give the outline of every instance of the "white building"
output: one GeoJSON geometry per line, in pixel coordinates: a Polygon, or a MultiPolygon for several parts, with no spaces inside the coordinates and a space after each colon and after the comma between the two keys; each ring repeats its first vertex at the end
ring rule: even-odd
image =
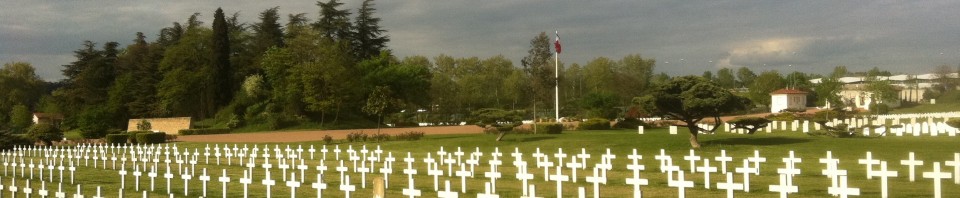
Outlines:
{"type": "Polygon", "coordinates": [[[770,93],[771,97],[771,113],[778,113],[785,109],[805,109],[807,101],[806,100],[807,92],[799,90],[786,88],[784,89],[780,89],[770,93]]]}

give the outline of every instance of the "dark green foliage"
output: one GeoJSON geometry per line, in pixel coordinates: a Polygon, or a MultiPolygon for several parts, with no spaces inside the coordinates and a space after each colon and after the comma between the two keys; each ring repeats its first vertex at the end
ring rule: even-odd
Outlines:
{"type": "Polygon", "coordinates": [[[580,123],[578,127],[578,130],[607,130],[611,129],[610,121],[605,119],[599,118],[592,118],[580,123]]]}
{"type": "Polygon", "coordinates": [[[151,131],[131,131],[126,133],[128,138],[128,142],[133,143],[131,144],[144,143],[142,142],[138,142],[137,135],[140,134],[151,133],[155,133],[151,131]]]}
{"type": "Polygon", "coordinates": [[[370,136],[370,139],[376,142],[390,141],[390,135],[382,133],[378,133],[370,136]]]}
{"type": "MultiPolygon", "coordinates": [[[[31,64],[23,62],[12,62],[8,63],[4,63],[2,68],[0,68],[0,98],[0,126],[6,126],[6,124],[14,122],[15,119],[11,118],[10,114],[18,104],[29,105],[36,104],[45,90],[43,87],[45,84],[36,73],[34,68],[31,64]]],[[[51,113],[56,111],[48,111],[40,107],[46,107],[39,104],[36,108],[42,112],[51,113]]],[[[28,107],[26,121],[30,121],[29,114],[29,109],[28,107]]],[[[24,119],[23,117],[13,116],[17,119],[24,119]]],[[[21,125],[21,129],[25,130],[27,128],[21,125]]],[[[47,99],[47,103],[53,100],[47,99]]]]}
{"type": "Polygon", "coordinates": [[[420,139],[424,136],[424,132],[414,131],[407,131],[409,132],[405,132],[398,134],[395,135],[395,140],[404,141],[415,141],[420,139]]]}
{"type": "Polygon", "coordinates": [[[58,128],[50,124],[44,123],[40,123],[42,124],[37,124],[32,126],[27,133],[26,136],[28,138],[35,141],[39,141],[44,143],[44,145],[51,146],[53,141],[59,141],[63,139],[63,132],[58,128]]]}
{"type": "Polygon", "coordinates": [[[503,137],[515,127],[520,125],[522,117],[519,111],[510,111],[499,109],[494,109],[481,109],[472,112],[468,123],[474,124],[483,128],[491,127],[496,128],[499,133],[496,141],[501,141],[503,137]]]}
{"type": "Polygon", "coordinates": [[[886,104],[871,104],[870,107],[870,113],[873,114],[877,115],[884,114],[888,114],[890,110],[889,106],[886,104]]]}
{"type": "Polygon", "coordinates": [[[720,123],[720,116],[727,113],[743,110],[749,106],[750,101],[699,77],[693,76],[686,76],[684,77],[677,77],[656,87],[647,95],[636,100],[639,106],[653,115],[662,117],[668,119],[675,119],[687,123],[687,128],[690,130],[691,136],[690,142],[692,147],[699,148],[699,142],[697,139],[697,134],[703,131],[708,131],[700,128],[695,124],[706,118],[713,118],[714,123],[720,123]]]}
{"type": "Polygon", "coordinates": [[[179,131],[178,132],[179,135],[201,135],[220,134],[227,134],[231,133],[232,129],[228,128],[207,128],[205,129],[183,129],[179,131]]]}
{"type": "Polygon", "coordinates": [[[820,131],[809,132],[808,135],[815,136],[823,136],[839,138],[844,138],[857,137],[858,133],[849,128],[847,124],[837,124],[836,126],[830,127],[824,127],[824,130],[820,131]]]}
{"type": "Polygon", "coordinates": [[[231,52],[230,43],[230,32],[222,9],[218,8],[215,12],[212,27],[213,32],[212,39],[212,55],[213,59],[212,66],[214,70],[216,79],[213,79],[213,84],[207,86],[215,89],[216,104],[224,105],[230,102],[233,98],[232,94],[239,88],[236,84],[237,79],[234,79],[234,69],[231,64],[230,57],[231,52]]]}
{"type": "Polygon", "coordinates": [[[539,133],[548,134],[561,134],[563,130],[563,125],[560,123],[537,123],[536,125],[538,134],[539,133]]]}
{"type": "Polygon", "coordinates": [[[7,150],[11,149],[16,146],[21,145],[32,145],[33,141],[21,135],[10,133],[12,132],[6,131],[0,131],[0,150],[7,150]]]}
{"type": "Polygon", "coordinates": [[[32,115],[29,109],[24,105],[15,105],[10,112],[10,130],[16,133],[21,133],[27,131],[33,123],[32,119],[32,115]]]}
{"type": "Polygon", "coordinates": [[[960,128],[960,118],[952,118],[946,121],[947,126],[948,125],[955,128],[960,128]]]}
{"type": "Polygon", "coordinates": [[[149,131],[152,129],[152,125],[151,124],[148,120],[145,119],[141,119],[139,123],[138,121],[136,128],[140,131],[149,131]]]}
{"type": "Polygon", "coordinates": [[[345,41],[351,37],[353,28],[349,18],[350,14],[349,10],[342,10],[338,8],[344,4],[336,0],[330,0],[325,3],[318,1],[317,4],[320,8],[320,19],[313,24],[314,28],[320,31],[320,34],[326,38],[333,39],[337,41],[345,41]]]}
{"type": "Polygon", "coordinates": [[[596,117],[608,119],[613,119],[617,117],[620,110],[616,108],[619,104],[619,101],[616,94],[605,92],[595,92],[587,95],[581,100],[583,108],[588,112],[586,116],[592,117],[596,117]]]}
{"type": "Polygon", "coordinates": [[[89,109],[81,114],[78,119],[78,123],[80,131],[81,136],[87,139],[96,139],[104,137],[108,132],[109,129],[113,127],[111,124],[115,118],[113,116],[112,112],[111,112],[105,108],[98,107],[89,109]]]}
{"type": "Polygon", "coordinates": [[[793,113],[787,112],[783,112],[785,113],[770,114],[766,116],[766,119],[774,121],[791,121],[796,120],[798,119],[798,115],[793,113]]]}
{"type": "Polygon", "coordinates": [[[404,127],[419,127],[419,123],[408,121],[402,121],[394,123],[393,122],[393,127],[403,128],[404,127]]]}
{"type": "Polygon", "coordinates": [[[646,123],[635,118],[625,118],[621,120],[616,122],[613,126],[613,128],[620,129],[629,129],[634,130],[638,128],[638,126],[646,126],[646,123]]]}
{"type": "Polygon", "coordinates": [[[748,131],[748,134],[753,134],[757,131],[767,126],[771,121],[765,118],[759,117],[739,117],[732,120],[726,121],[734,126],[732,129],[744,129],[748,131]]]}
{"type": "Polygon", "coordinates": [[[138,133],[135,135],[137,142],[137,143],[144,144],[152,144],[165,143],[166,139],[166,134],[164,133],[138,133]]]}
{"type": "Polygon", "coordinates": [[[127,143],[130,137],[130,134],[110,134],[106,136],[106,143],[111,144],[123,144],[127,143]]]}
{"type": "Polygon", "coordinates": [[[346,140],[349,142],[365,142],[369,137],[370,136],[366,134],[361,131],[356,131],[358,132],[352,132],[347,135],[346,140]]]}
{"type": "Polygon", "coordinates": [[[379,54],[382,50],[386,49],[386,43],[390,41],[389,36],[385,35],[386,31],[379,26],[380,18],[373,17],[375,10],[373,0],[364,0],[361,7],[358,10],[354,25],[355,30],[352,47],[354,48],[354,56],[360,59],[365,59],[379,54]]]}

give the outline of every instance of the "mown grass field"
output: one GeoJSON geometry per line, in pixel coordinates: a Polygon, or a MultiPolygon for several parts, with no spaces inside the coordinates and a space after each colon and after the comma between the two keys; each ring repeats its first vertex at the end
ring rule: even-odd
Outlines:
{"type": "MultiPolygon", "coordinates": [[[[502,142],[496,142],[493,135],[442,135],[428,136],[418,141],[402,141],[347,143],[337,143],[327,148],[337,145],[344,149],[351,145],[358,150],[364,145],[372,151],[377,145],[397,158],[386,192],[388,197],[402,197],[401,192],[407,185],[407,176],[401,173],[406,166],[402,159],[410,151],[418,161],[414,165],[420,173],[415,177],[416,188],[422,190],[424,197],[436,197],[433,188],[433,177],[426,175],[426,165],[421,161],[427,152],[435,153],[442,147],[447,151],[456,151],[457,146],[470,153],[478,147],[484,153],[475,178],[467,179],[468,191],[460,197],[473,197],[482,192],[484,182],[490,182],[481,174],[488,170],[487,161],[491,159],[490,153],[497,147],[503,153],[501,171],[504,177],[496,181],[497,193],[502,197],[520,197],[520,184],[514,176],[516,169],[511,165],[514,159],[509,154],[519,147],[529,165],[536,165],[531,154],[538,148],[552,156],[561,147],[566,154],[580,153],[581,148],[593,155],[588,161],[590,169],[578,170],[578,183],[566,182],[562,184],[564,197],[576,196],[577,187],[586,187],[588,196],[592,194],[592,184],[585,182],[583,177],[592,174],[592,165],[600,161],[599,155],[608,149],[618,156],[613,161],[614,170],[608,173],[608,182],[600,188],[602,197],[630,197],[634,189],[625,183],[625,178],[634,176],[625,166],[630,162],[626,157],[635,148],[643,157],[642,164],[647,166],[640,176],[649,179],[650,185],[641,187],[646,197],[676,197],[678,189],[667,186],[666,174],[659,172],[659,162],[653,158],[663,148],[683,170],[689,170],[689,162],[682,159],[689,151],[688,134],[670,135],[663,129],[653,129],[642,135],[630,130],[586,131],[568,131],[558,135],[508,135],[502,142]]],[[[768,160],[761,164],[761,175],[750,177],[751,192],[736,191],[736,197],[776,197],[777,193],[768,191],[769,187],[780,182],[775,169],[784,167],[783,159],[792,149],[803,161],[796,166],[803,171],[793,179],[800,192],[789,197],[831,197],[826,193],[831,180],[819,173],[826,165],[817,162],[828,151],[841,160],[839,168],[849,171],[849,186],[860,188],[862,197],[880,197],[880,178],[866,179],[866,166],[857,163],[857,159],[864,158],[867,151],[871,151],[874,158],[887,162],[890,168],[899,171],[899,177],[890,179],[890,197],[933,197],[933,181],[921,177],[922,172],[930,171],[934,161],[944,162],[953,158],[953,153],[960,152],[959,137],[912,137],[845,138],[814,137],[795,132],[783,132],[767,133],[759,132],[754,135],[721,133],[699,136],[703,147],[695,151],[697,155],[711,158],[711,166],[721,166],[713,158],[724,150],[737,162],[728,164],[728,170],[741,166],[743,159],[752,155],[755,150],[768,160]],[[917,169],[917,182],[908,182],[907,167],[900,165],[900,161],[907,158],[908,152],[914,152],[925,164],[917,169]]],[[[86,196],[92,196],[96,185],[102,187],[107,197],[116,197],[120,177],[117,171],[80,167],[75,180],[82,185],[86,196]]],[[[235,157],[233,166],[215,165],[202,165],[204,158],[201,154],[197,171],[205,167],[216,181],[221,169],[227,169],[233,182],[228,187],[228,197],[243,197],[242,185],[236,182],[244,169],[238,166],[235,157]]],[[[703,188],[703,173],[686,173],[686,180],[695,181],[695,188],[686,189],[687,197],[723,197],[726,191],[703,188]]],[[[336,190],[340,174],[332,170],[339,164],[330,153],[325,164],[329,167],[324,179],[331,188],[324,191],[324,197],[343,197],[343,192],[336,190]]],[[[536,185],[538,196],[556,197],[556,182],[543,180],[543,170],[530,166],[529,171],[536,176],[530,183],[536,185]]],[[[248,187],[252,197],[264,197],[266,188],[260,184],[264,173],[263,168],[254,168],[254,182],[248,187]]],[[[367,175],[367,189],[360,189],[360,173],[351,173],[351,183],[359,187],[351,196],[370,197],[373,175],[367,175]]],[[[960,190],[952,180],[943,180],[943,195],[960,195],[960,190]]],[[[290,197],[289,188],[279,181],[271,190],[274,197],[290,197]]],[[[183,196],[184,181],[176,177],[171,182],[172,191],[177,198],[183,196]]],[[[166,180],[158,177],[156,191],[148,193],[154,197],[166,196],[166,180]]],[[[304,183],[295,193],[300,197],[315,197],[316,190],[304,183]]],[[[220,182],[210,182],[208,186],[208,197],[221,197],[220,182]]],[[[307,183],[315,182],[315,167],[319,160],[308,160],[307,183]]],[[[133,192],[133,175],[126,175],[126,196],[140,196],[139,192],[133,192]]],[[[452,189],[460,190],[460,177],[440,176],[440,182],[450,180],[452,189]]],[[[195,177],[190,183],[190,197],[199,197],[200,183],[195,177]]],[[[180,148],[198,148],[201,153],[208,143],[175,143],[180,148]]],[[[726,178],[715,172],[711,177],[711,187],[726,178]]],[[[141,189],[149,189],[149,177],[140,177],[141,189]]],[[[297,145],[321,147],[322,142],[304,142],[297,145]]],[[[280,180],[280,169],[271,170],[273,179],[280,180]]],[[[3,176],[0,180],[4,184],[10,184],[10,176],[3,176]]],[[[65,185],[64,190],[72,194],[75,187],[65,185]]],[[[39,189],[38,180],[34,178],[32,185],[39,189]]],[[[952,172],[952,167],[942,167],[944,172],[952,172]]],[[[742,182],[742,175],[736,174],[736,182],[742,182]]],[[[258,144],[262,149],[265,145],[273,148],[275,144],[258,144]]],[[[564,168],[563,174],[570,175],[570,168],[564,168]]],[[[23,179],[17,178],[18,185],[23,185],[23,179]]],[[[161,161],[160,174],[165,171],[161,161]]],[[[352,163],[346,160],[345,165],[351,167],[352,163]]],[[[345,153],[341,153],[341,159],[345,159],[345,153]]]]}

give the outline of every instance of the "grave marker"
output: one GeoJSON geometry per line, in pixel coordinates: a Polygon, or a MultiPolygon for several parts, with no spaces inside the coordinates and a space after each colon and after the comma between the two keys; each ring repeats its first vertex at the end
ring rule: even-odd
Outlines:
{"type": "Polygon", "coordinates": [[[685,196],[685,189],[694,187],[694,185],[693,181],[685,181],[684,176],[684,172],[685,171],[682,170],[678,171],[678,175],[677,180],[672,180],[668,181],[668,186],[678,188],[678,194],[680,198],[684,198],[685,196]]]}
{"type": "Polygon", "coordinates": [[[929,172],[923,172],[923,177],[925,178],[932,179],[934,184],[934,197],[937,198],[941,198],[942,196],[942,188],[941,180],[946,179],[950,179],[951,177],[951,173],[947,172],[939,172],[941,171],[940,166],[940,162],[934,162],[933,165],[933,170],[929,172]]]}
{"type": "Polygon", "coordinates": [[[894,170],[888,170],[887,167],[887,162],[881,160],[880,165],[880,169],[876,171],[873,172],[873,176],[880,177],[881,183],[881,197],[883,198],[887,198],[888,196],[888,178],[892,177],[896,177],[898,176],[898,172],[894,170]]]}
{"type": "Polygon", "coordinates": [[[704,175],[704,185],[705,189],[710,189],[710,174],[716,172],[718,172],[717,167],[714,167],[710,166],[709,160],[710,159],[707,158],[703,159],[703,163],[704,162],[702,167],[697,167],[697,172],[702,172],[704,175]]]}
{"type": "Polygon", "coordinates": [[[850,195],[860,195],[860,191],[859,188],[852,188],[848,187],[847,177],[846,175],[843,175],[839,176],[839,187],[829,187],[827,191],[831,194],[835,194],[842,198],[846,198],[850,195]]]}
{"type": "Polygon", "coordinates": [[[910,181],[913,182],[915,181],[915,171],[917,166],[922,166],[924,162],[919,160],[917,160],[916,161],[914,152],[910,152],[908,160],[902,160],[900,161],[901,165],[904,165],[909,167],[909,171],[908,173],[910,181]]]}
{"type": "Polygon", "coordinates": [[[733,177],[733,173],[727,172],[729,173],[725,173],[726,177],[726,182],[719,183],[718,181],[717,186],[716,184],[717,189],[726,190],[727,198],[734,198],[734,190],[743,190],[745,186],[741,183],[734,183],[733,177]]]}

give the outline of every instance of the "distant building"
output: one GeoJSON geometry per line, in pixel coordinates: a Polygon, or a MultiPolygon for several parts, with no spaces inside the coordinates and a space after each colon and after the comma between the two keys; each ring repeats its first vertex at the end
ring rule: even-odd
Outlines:
{"type": "MultiPolygon", "coordinates": [[[[923,97],[927,89],[940,85],[940,78],[956,78],[960,77],[957,72],[943,75],[930,73],[932,74],[906,75],[880,76],[875,77],[875,80],[889,81],[891,85],[900,89],[899,96],[901,101],[918,103],[926,101],[930,99],[923,97]]],[[[861,76],[856,76],[852,77],[843,77],[836,79],[843,84],[843,90],[838,94],[844,102],[851,106],[855,106],[858,108],[868,109],[870,103],[872,104],[866,96],[871,95],[863,90],[872,78],[861,76]]],[[[814,84],[820,84],[823,79],[819,78],[808,81],[814,84]]],[[[886,103],[892,107],[899,106],[900,100],[894,104],[886,103]]]]}
{"type": "Polygon", "coordinates": [[[62,114],[54,113],[43,113],[35,112],[37,113],[33,113],[33,117],[32,119],[34,124],[39,124],[43,123],[48,124],[59,127],[61,122],[63,121],[63,116],[62,114]]]}
{"type": "Polygon", "coordinates": [[[804,91],[793,89],[786,88],[784,89],[780,89],[770,93],[771,97],[771,113],[778,113],[785,109],[805,109],[807,101],[806,102],[806,97],[808,93],[804,91]]]}

